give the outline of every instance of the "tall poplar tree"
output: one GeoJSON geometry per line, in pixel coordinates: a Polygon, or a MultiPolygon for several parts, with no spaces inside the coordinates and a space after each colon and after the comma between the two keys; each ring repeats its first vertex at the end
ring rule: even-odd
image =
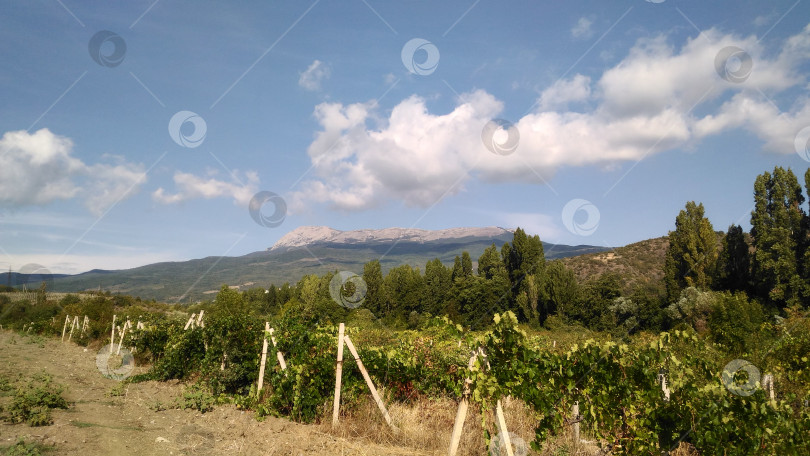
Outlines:
{"type": "Polygon", "coordinates": [[[691,200],[676,218],[676,230],[669,233],[669,246],[665,260],[665,280],[668,302],[676,302],[683,288],[692,286],[701,289],[707,289],[710,284],[717,258],[717,237],[710,222],[704,215],[705,211],[702,203],[698,204],[691,200]]]}

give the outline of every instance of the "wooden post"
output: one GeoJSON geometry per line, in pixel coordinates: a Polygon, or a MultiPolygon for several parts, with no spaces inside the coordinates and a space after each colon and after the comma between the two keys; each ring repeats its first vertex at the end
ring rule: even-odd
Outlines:
{"type": "Polygon", "coordinates": [[[124,339],[125,333],[130,324],[128,320],[123,326],[123,327],[120,331],[120,340],[116,354],[119,355],[121,350],[124,339]]]}
{"type": "Polygon", "coordinates": [[[195,318],[195,314],[192,314],[188,321],[187,322],[184,328],[184,330],[186,330],[190,327],[189,326],[193,324],[195,318]]]}
{"type": "Polygon", "coordinates": [[[204,327],[204,324],[202,319],[203,317],[204,310],[201,310],[197,318],[196,325],[196,326],[200,327],[204,327]]]}
{"type": "Polygon", "coordinates": [[[84,318],[81,331],[81,335],[84,335],[84,333],[86,330],[89,323],[89,319],[87,315],[85,315],[84,318]]]}
{"type": "Polygon", "coordinates": [[[371,379],[362,362],[355,348],[348,335],[344,335],[344,340],[351,353],[354,357],[357,364],[368,386],[371,391],[372,395],[389,426],[396,430],[396,426],[393,425],[392,420],[371,379]]]}
{"type": "Polygon", "coordinates": [[[770,374],[765,374],[762,378],[762,386],[767,393],[770,400],[775,400],[775,392],[773,380],[773,376],[770,374]]]}
{"type": "Polygon", "coordinates": [[[260,365],[260,369],[257,388],[257,397],[259,397],[263,386],[265,368],[267,352],[268,344],[267,337],[267,333],[269,330],[269,322],[266,322],[265,326],[265,330],[263,334],[263,342],[261,358],[260,365]]]}
{"type": "Polygon", "coordinates": [[[72,334],[74,331],[79,325],[78,316],[74,316],[73,322],[72,322],[70,331],[69,334],[68,341],[69,343],[72,337],[72,334]]]}
{"type": "Polygon", "coordinates": [[[338,424],[339,414],[339,409],[341,390],[343,355],[344,335],[345,327],[344,323],[340,323],[339,327],[337,359],[336,366],[336,378],[334,399],[333,406],[332,426],[336,426],[338,424]]]}
{"type": "Polygon", "coordinates": [[[579,407],[578,401],[573,404],[571,409],[572,417],[574,421],[573,426],[573,436],[575,448],[579,446],[580,440],[580,435],[579,412],[579,407]]]}
{"type": "Polygon", "coordinates": [[[220,369],[222,371],[224,371],[227,358],[227,353],[223,352],[223,357],[220,369]]]}
{"type": "MultiPolygon", "coordinates": [[[[457,452],[467,412],[469,399],[471,379],[466,377],[464,384],[463,395],[457,411],[450,442],[450,447],[448,452],[449,456],[455,456],[457,452]]],[[[478,353],[473,353],[468,363],[468,370],[472,369],[478,353]]]]}
{"type": "Polygon", "coordinates": [[[499,445],[504,445],[506,448],[506,452],[507,456],[514,456],[511,443],[511,439],[506,425],[501,402],[499,399],[496,403],[496,415],[500,438],[499,445]]]}
{"type": "Polygon", "coordinates": [[[111,339],[110,346],[110,354],[112,354],[114,349],[115,326],[116,315],[114,315],[112,325],[111,339]]]}
{"type": "Polygon", "coordinates": [[[270,328],[269,331],[271,340],[276,351],[276,356],[280,366],[282,370],[287,377],[286,367],[286,363],[282,353],[277,350],[277,346],[276,341],[274,335],[274,328],[270,328]]]}
{"type": "Polygon", "coordinates": [[[61,339],[62,342],[64,342],[64,337],[67,327],[68,323],[70,322],[70,318],[67,314],[63,328],[61,339]]]}

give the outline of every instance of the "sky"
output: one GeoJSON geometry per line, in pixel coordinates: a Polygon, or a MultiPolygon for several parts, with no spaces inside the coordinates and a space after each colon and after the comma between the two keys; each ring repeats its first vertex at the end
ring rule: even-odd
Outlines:
{"type": "Polygon", "coordinates": [[[161,0],[104,2],[44,1],[3,2],[0,23],[0,270],[21,270],[32,263],[55,274],[126,268],[162,261],[241,255],[268,248],[286,233],[304,225],[323,225],[342,230],[395,227],[431,229],[471,226],[521,227],[549,243],[619,246],[667,234],[687,200],[702,202],[716,231],[737,223],[749,230],[754,178],[776,166],[790,167],[801,176],[810,165],[810,1],[667,1],[321,0],[220,2],[161,0]]]}

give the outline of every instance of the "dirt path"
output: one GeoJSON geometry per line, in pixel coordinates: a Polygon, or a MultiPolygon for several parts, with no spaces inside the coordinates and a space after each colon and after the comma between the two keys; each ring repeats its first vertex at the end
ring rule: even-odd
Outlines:
{"type": "Polygon", "coordinates": [[[232,454],[257,455],[408,455],[416,453],[411,449],[381,446],[362,442],[353,442],[320,432],[319,427],[294,423],[284,419],[269,417],[258,423],[251,412],[241,411],[230,405],[218,406],[214,411],[204,414],[191,410],[170,410],[155,411],[157,402],[167,405],[182,393],[182,385],[175,383],[145,382],[125,386],[122,396],[109,396],[111,389],[117,385],[117,381],[103,377],[96,367],[96,350],[54,340],[28,337],[0,329],[0,374],[15,378],[19,371],[26,376],[43,371],[53,376],[55,381],[67,387],[65,396],[72,404],[68,410],[53,410],[54,425],[42,427],[0,424],[0,443],[4,446],[12,444],[20,437],[54,447],[54,454],[91,456],[102,455],[220,455],[232,454]]]}

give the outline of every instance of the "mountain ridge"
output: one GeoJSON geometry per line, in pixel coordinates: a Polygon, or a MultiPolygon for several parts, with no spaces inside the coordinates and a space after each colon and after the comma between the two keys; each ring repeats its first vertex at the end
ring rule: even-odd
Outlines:
{"type": "Polygon", "coordinates": [[[437,230],[429,230],[413,228],[403,228],[395,227],[380,229],[365,229],[344,231],[325,226],[301,226],[286,234],[275,243],[268,251],[307,246],[320,243],[341,244],[348,244],[382,242],[414,242],[421,243],[451,239],[463,239],[469,237],[495,237],[512,234],[514,230],[494,226],[484,227],[462,227],[437,230]]]}
{"type": "MultiPolygon", "coordinates": [[[[362,274],[365,263],[379,259],[384,273],[395,267],[406,264],[423,270],[427,262],[436,258],[451,267],[455,257],[467,251],[475,263],[486,248],[494,244],[499,248],[506,242],[512,242],[514,232],[509,229],[491,226],[437,230],[400,228],[342,231],[327,227],[299,227],[284,236],[271,248],[236,257],[212,256],[184,261],[156,263],[123,270],[93,270],[74,275],[54,278],[52,291],[71,292],[101,290],[170,302],[192,302],[196,300],[211,299],[223,284],[242,289],[297,282],[307,274],[323,275],[329,272],[343,270],[362,274]]],[[[551,244],[543,242],[545,255],[548,260],[609,250],[603,246],[551,244]]]]}

